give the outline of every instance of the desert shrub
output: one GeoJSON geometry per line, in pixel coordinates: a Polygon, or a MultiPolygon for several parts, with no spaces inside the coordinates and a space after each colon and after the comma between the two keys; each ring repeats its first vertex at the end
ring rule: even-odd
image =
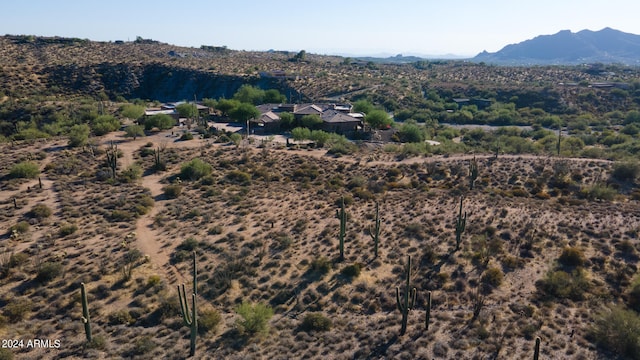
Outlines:
{"type": "Polygon", "coordinates": [[[616,190],[609,186],[600,184],[593,184],[585,187],[580,190],[580,197],[590,200],[606,200],[610,201],[614,199],[618,193],[616,190]]]}
{"type": "Polygon", "coordinates": [[[244,302],[239,306],[237,307],[236,311],[241,318],[237,319],[236,324],[241,333],[245,333],[251,335],[268,333],[268,322],[274,313],[272,308],[269,306],[261,303],[251,304],[244,302]]]}
{"type": "Polygon", "coordinates": [[[487,269],[484,273],[481,278],[482,283],[489,286],[493,287],[497,287],[501,285],[504,276],[502,271],[496,267],[492,267],[487,269]]]}
{"type": "Polygon", "coordinates": [[[146,157],[154,155],[156,150],[149,147],[146,147],[146,144],[144,148],[143,146],[140,150],[140,156],[142,157],[146,157]]]}
{"type": "Polygon", "coordinates": [[[149,288],[154,287],[160,284],[161,282],[161,277],[158,275],[152,275],[148,277],[147,283],[147,287],[149,288]]]}
{"type": "Polygon", "coordinates": [[[311,270],[315,272],[317,272],[321,274],[325,274],[329,272],[331,270],[332,266],[331,261],[327,258],[323,256],[320,256],[320,257],[313,259],[310,265],[311,270]]]}
{"type": "Polygon", "coordinates": [[[181,243],[178,247],[181,250],[189,251],[193,251],[198,247],[199,243],[194,237],[189,237],[181,243]]]}
{"type": "Polygon", "coordinates": [[[220,225],[215,225],[207,230],[207,234],[212,235],[217,235],[222,234],[223,230],[223,227],[220,225]]]}
{"type": "Polygon", "coordinates": [[[349,155],[354,153],[357,149],[357,145],[354,144],[350,142],[337,142],[332,145],[327,152],[328,153],[334,155],[340,156],[341,155],[349,155]]]}
{"type": "Polygon", "coordinates": [[[110,221],[119,222],[126,222],[132,219],[134,215],[130,212],[125,210],[120,210],[116,209],[111,212],[110,217],[110,221]]]}
{"type": "Polygon", "coordinates": [[[11,232],[15,231],[22,234],[26,233],[29,230],[30,226],[28,222],[24,221],[21,221],[19,222],[11,227],[10,226],[10,230],[11,232]]]}
{"type": "Polygon", "coordinates": [[[565,298],[576,300],[582,300],[585,292],[589,290],[590,284],[583,270],[579,268],[570,273],[560,270],[548,272],[543,279],[538,280],[535,285],[540,293],[546,297],[565,298]]]}
{"type": "Polygon", "coordinates": [[[625,162],[615,163],[611,176],[615,179],[621,181],[634,181],[640,174],[640,163],[636,161],[629,161],[625,162]]]}
{"type": "Polygon", "coordinates": [[[356,264],[352,264],[345,267],[341,270],[341,274],[347,277],[353,278],[359,276],[361,272],[362,265],[358,263],[354,263],[356,264]]]}
{"type": "Polygon", "coordinates": [[[137,164],[132,164],[124,170],[121,174],[121,179],[125,182],[132,182],[140,178],[141,177],[143,172],[141,167],[137,164]]]}
{"type": "Polygon", "coordinates": [[[14,358],[12,351],[8,349],[0,348],[0,360],[13,360],[14,358]]]}
{"type": "Polygon", "coordinates": [[[78,230],[78,227],[74,224],[65,224],[61,226],[58,233],[60,237],[64,237],[70,235],[74,233],[78,230]]]}
{"type": "Polygon", "coordinates": [[[143,255],[141,251],[137,249],[131,249],[124,254],[123,259],[125,263],[134,263],[143,257],[143,255]]]}
{"type": "Polygon", "coordinates": [[[37,204],[29,211],[28,215],[31,217],[39,219],[43,219],[48,217],[52,215],[52,211],[49,207],[44,204],[37,204]]]}
{"type": "Polygon", "coordinates": [[[573,267],[579,266],[583,266],[585,261],[585,257],[583,251],[576,247],[565,247],[562,252],[558,260],[562,265],[573,267]]]}
{"type": "MultiPolygon", "coordinates": [[[[137,339],[134,344],[132,348],[128,351],[128,355],[132,357],[136,355],[142,355],[150,352],[158,346],[153,340],[151,336],[144,336],[137,339]]],[[[157,116],[159,115],[154,115],[157,116]]]]}
{"type": "Polygon", "coordinates": [[[313,331],[329,331],[332,326],[332,321],[321,313],[307,313],[303,319],[301,326],[301,329],[308,332],[313,331]]]}
{"type": "Polygon", "coordinates": [[[250,185],[251,181],[251,175],[247,173],[240,170],[232,170],[226,174],[225,178],[228,182],[236,184],[245,186],[250,185]]]}
{"type": "Polygon", "coordinates": [[[195,158],[181,166],[180,178],[184,179],[193,180],[197,180],[203,177],[211,174],[212,170],[212,166],[198,158],[195,158]]]}
{"type": "Polygon", "coordinates": [[[118,130],[121,126],[120,121],[111,115],[101,115],[94,119],[91,123],[91,127],[95,135],[100,136],[104,135],[111,132],[118,130]]]}
{"type": "Polygon", "coordinates": [[[179,140],[182,141],[186,141],[191,140],[193,139],[193,135],[190,131],[186,131],[180,136],[179,140]]]}
{"type": "Polygon", "coordinates": [[[69,138],[68,145],[71,147],[78,147],[86,145],[90,132],[90,127],[86,124],[79,124],[72,126],[69,130],[68,134],[69,138]]]}
{"type": "Polygon", "coordinates": [[[9,175],[13,178],[36,178],[40,173],[39,167],[36,163],[29,161],[25,161],[17,164],[11,167],[9,175]]]}
{"type": "Polygon", "coordinates": [[[21,253],[12,254],[9,258],[8,267],[13,268],[19,267],[26,263],[29,259],[29,255],[26,254],[21,252],[21,253]]]}
{"type": "Polygon", "coordinates": [[[640,315],[632,311],[624,309],[620,307],[614,307],[599,314],[592,327],[589,334],[593,341],[603,348],[613,352],[623,357],[631,359],[640,359],[640,315]]]}
{"type": "Polygon", "coordinates": [[[198,316],[198,334],[203,335],[211,331],[215,332],[218,326],[222,319],[220,313],[214,309],[209,310],[202,310],[198,316]]]}
{"type": "Polygon", "coordinates": [[[215,182],[215,180],[211,174],[200,179],[201,186],[202,185],[206,185],[204,186],[213,185],[215,182]]]}
{"type": "Polygon", "coordinates": [[[102,350],[106,349],[106,340],[103,336],[99,335],[95,336],[96,335],[92,336],[92,340],[87,344],[87,347],[91,349],[102,350]]]}
{"type": "Polygon", "coordinates": [[[178,184],[171,184],[166,186],[162,189],[165,197],[169,199],[174,199],[178,197],[181,193],[182,191],[182,186],[178,184]]]}
{"type": "Polygon", "coordinates": [[[121,309],[109,314],[108,319],[110,325],[129,325],[134,323],[135,321],[130,313],[127,309],[121,309]]]}
{"type": "Polygon", "coordinates": [[[4,306],[4,316],[6,316],[10,323],[16,323],[25,319],[27,314],[31,311],[32,305],[31,301],[23,297],[12,299],[9,303],[4,306]]]}
{"type": "Polygon", "coordinates": [[[352,189],[352,191],[353,195],[363,200],[372,200],[376,197],[367,189],[359,187],[352,189]]]}
{"type": "Polygon", "coordinates": [[[136,197],[135,202],[136,200],[136,212],[141,215],[145,214],[154,206],[155,202],[152,197],[146,194],[144,194],[136,197]]]}
{"type": "Polygon", "coordinates": [[[314,165],[311,165],[307,163],[302,163],[300,167],[294,170],[291,178],[296,181],[308,181],[316,179],[320,175],[318,167],[314,165]]]}
{"type": "Polygon", "coordinates": [[[635,282],[631,285],[628,294],[627,303],[630,308],[638,312],[640,312],[640,278],[637,278],[635,282]]]}
{"type": "Polygon", "coordinates": [[[61,275],[63,271],[63,265],[59,262],[44,262],[37,271],[37,275],[36,280],[43,282],[47,282],[61,275]]]}

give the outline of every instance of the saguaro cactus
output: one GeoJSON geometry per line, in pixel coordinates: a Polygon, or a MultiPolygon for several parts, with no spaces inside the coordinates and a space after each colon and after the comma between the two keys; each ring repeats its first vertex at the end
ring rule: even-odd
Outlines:
{"type": "Polygon", "coordinates": [[[562,137],[561,130],[562,126],[560,125],[558,125],[558,138],[556,147],[557,149],[557,156],[559,157],[561,153],[561,143],[562,137]]]}
{"type": "Polygon", "coordinates": [[[469,167],[470,188],[471,191],[472,189],[473,191],[475,182],[478,176],[478,165],[475,157],[475,155],[471,161],[470,160],[469,167]]]}
{"type": "Polygon", "coordinates": [[[154,150],[154,164],[153,169],[157,171],[162,171],[166,169],[166,165],[164,161],[162,161],[161,156],[161,150],[159,147],[154,150]]]}
{"type": "Polygon", "coordinates": [[[85,286],[85,284],[81,282],[81,298],[83,315],[82,317],[82,321],[84,325],[87,341],[92,341],[92,334],[91,330],[90,317],[88,309],[88,304],[85,286]]]}
{"type": "Polygon", "coordinates": [[[346,230],[347,214],[345,210],[344,197],[341,197],[341,206],[340,210],[336,210],[336,217],[340,220],[339,243],[340,260],[344,260],[344,242],[346,234],[346,230]]]}
{"type": "Polygon", "coordinates": [[[457,217],[455,226],[456,238],[456,246],[455,250],[458,251],[460,247],[461,240],[461,236],[465,229],[466,225],[467,216],[467,212],[465,210],[464,217],[462,214],[463,198],[462,195],[460,198],[460,202],[459,213],[457,217]]]}
{"type": "Polygon", "coordinates": [[[410,288],[411,257],[408,255],[407,267],[405,281],[405,289],[401,301],[400,288],[396,286],[396,292],[397,306],[398,310],[402,313],[402,318],[400,336],[404,335],[406,331],[407,326],[408,314],[413,308],[415,304],[416,294],[416,288],[410,288]]]}
{"type": "Polygon", "coordinates": [[[426,315],[425,322],[426,330],[430,329],[429,328],[430,319],[431,305],[431,291],[428,291],[425,305],[425,311],[426,315]]]}
{"type": "Polygon", "coordinates": [[[376,203],[376,207],[375,224],[374,228],[370,227],[370,235],[372,238],[374,242],[374,255],[377,259],[378,255],[379,239],[380,231],[380,227],[381,221],[379,217],[379,205],[377,201],[376,203]]]}
{"type": "Polygon", "coordinates": [[[191,297],[192,306],[190,312],[184,284],[182,286],[178,285],[178,292],[182,317],[185,325],[190,326],[190,356],[195,356],[195,350],[197,331],[197,309],[196,305],[197,289],[197,279],[196,256],[195,250],[193,253],[193,270],[192,274],[193,278],[193,291],[191,297]]]}
{"type": "Polygon", "coordinates": [[[534,356],[534,360],[538,360],[539,358],[540,344],[541,340],[540,337],[536,337],[535,341],[534,356]]]}
{"type": "Polygon", "coordinates": [[[108,167],[111,169],[111,174],[114,179],[116,177],[117,167],[117,160],[118,154],[117,145],[112,144],[111,142],[109,149],[106,150],[107,162],[108,167]]]}

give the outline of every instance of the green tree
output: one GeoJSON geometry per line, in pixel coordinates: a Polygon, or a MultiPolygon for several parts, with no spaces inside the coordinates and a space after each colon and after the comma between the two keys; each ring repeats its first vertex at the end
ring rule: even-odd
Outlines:
{"type": "Polygon", "coordinates": [[[371,110],[365,117],[365,121],[374,129],[381,129],[388,128],[392,124],[392,120],[386,112],[382,110],[371,110]]]}
{"type": "Polygon", "coordinates": [[[132,137],[135,141],[139,136],[141,137],[145,135],[144,130],[144,128],[140,125],[130,125],[125,128],[125,137],[132,137]]]}
{"type": "Polygon", "coordinates": [[[274,314],[273,310],[270,306],[260,303],[254,305],[244,302],[235,310],[242,317],[236,321],[241,332],[250,334],[251,335],[268,333],[268,323],[270,319],[274,314]]]}
{"type": "Polygon", "coordinates": [[[292,129],[295,123],[295,118],[293,114],[288,112],[284,112],[279,114],[280,118],[280,128],[284,130],[292,129]]]}
{"type": "Polygon", "coordinates": [[[250,119],[260,117],[260,111],[253,105],[249,103],[242,103],[230,112],[230,117],[235,120],[243,123],[250,119]]]}
{"type": "Polygon", "coordinates": [[[231,141],[238,147],[240,143],[242,140],[242,135],[236,132],[237,133],[232,133],[229,138],[230,138],[231,141]]]}
{"type": "Polygon", "coordinates": [[[181,168],[180,177],[183,179],[193,180],[197,180],[203,177],[210,175],[212,171],[212,166],[209,164],[198,158],[196,158],[182,165],[181,168]]]}
{"type": "Polygon", "coordinates": [[[265,96],[265,92],[260,89],[250,85],[242,85],[239,90],[235,93],[233,98],[243,103],[247,103],[255,105],[262,104],[264,100],[265,96]]]}
{"type": "Polygon", "coordinates": [[[294,56],[293,60],[298,61],[304,61],[306,57],[306,52],[305,50],[301,50],[294,56]]]}
{"type": "Polygon", "coordinates": [[[30,161],[26,161],[17,164],[12,167],[9,174],[13,178],[36,178],[40,173],[39,166],[35,163],[30,161]]]}
{"type": "Polygon", "coordinates": [[[69,140],[68,145],[72,147],[77,147],[86,145],[89,136],[90,130],[89,126],[86,124],[73,125],[69,130],[69,140]]]}
{"type": "Polygon", "coordinates": [[[353,107],[353,111],[356,112],[360,112],[366,114],[374,110],[374,106],[369,101],[365,100],[359,100],[354,103],[353,107]]]}
{"type": "Polygon", "coordinates": [[[270,89],[265,91],[264,96],[264,103],[285,103],[287,100],[285,95],[281,94],[278,90],[274,89],[270,89]]]}
{"type": "Polygon", "coordinates": [[[210,108],[216,108],[217,104],[217,102],[215,99],[205,98],[202,101],[202,103],[206,106],[210,108]]]}
{"type": "Polygon", "coordinates": [[[97,117],[92,121],[91,125],[94,135],[101,136],[113,131],[115,131],[119,129],[121,125],[119,121],[114,116],[108,115],[102,115],[97,117]]]}
{"type": "Polygon", "coordinates": [[[170,129],[175,126],[175,120],[170,116],[166,114],[159,114],[148,117],[144,123],[145,130],[150,130],[154,128],[157,128],[161,130],[166,130],[170,129]]]}
{"type": "Polygon", "coordinates": [[[177,104],[176,110],[178,113],[180,117],[192,119],[196,117],[197,113],[197,108],[195,104],[187,103],[182,103],[178,105],[177,104]]]}
{"type": "Polygon", "coordinates": [[[318,147],[322,147],[328,142],[330,138],[330,134],[324,131],[320,130],[312,130],[310,134],[309,139],[316,143],[317,148],[318,147]]]}
{"type": "Polygon", "coordinates": [[[238,107],[240,103],[238,100],[232,99],[221,99],[217,102],[216,109],[219,110],[222,114],[224,116],[229,116],[230,112],[234,109],[238,107]]]}
{"type": "Polygon", "coordinates": [[[315,129],[321,125],[323,121],[322,120],[319,115],[313,114],[309,114],[311,115],[304,115],[300,120],[300,125],[307,128],[311,129],[315,129]]]}
{"type": "Polygon", "coordinates": [[[144,106],[132,104],[126,104],[120,107],[120,115],[125,118],[136,120],[140,118],[144,115],[145,110],[144,106]]]}
{"type": "Polygon", "coordinates": [[[426,139],[422,128],[416,124],[407,122],[400,127],[398,135],[400,139],[400,141],[405,142],[415,143],[422,142],[426,139]]]}
{"type": "Polygon", "coordinates": [[[628,112],[625,117],[624,124],[636,123],[640,123],[640,111],[636,110],[632,110],[628,112]]]}
{"type": "Polygon", "coordinates": [[[308,128],[304,127],[297,127],[292,130],[291,133],[294,140],[294,141],[298,142],[304,140],[309,139],[311,135],[311,131],[308,128]]]}
{"type": "Polygon", "coordinates": [[[631,359],[640,359],[640,316],[633,311],[625,309],[621,307],[614,307],[599,314],[590,330],[590,335],[600,346],[626,358],[631,359]]]}

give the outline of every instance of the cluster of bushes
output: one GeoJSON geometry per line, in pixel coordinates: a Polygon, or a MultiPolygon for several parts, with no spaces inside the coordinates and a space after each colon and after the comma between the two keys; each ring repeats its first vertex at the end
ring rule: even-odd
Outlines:
{"type": "Polygon", "coordinates": [[[543,298],[565,298],[577,301],[584,299],[584,295],[591,287],[591,283],[587,275],[587,271],[583,267],[586,261],[583,253],[581,249],[574,247],[565,247],[558,259],[558,265],[553,269],[546,273],[543,279],[536,281],[536,287],[543,298]]]}

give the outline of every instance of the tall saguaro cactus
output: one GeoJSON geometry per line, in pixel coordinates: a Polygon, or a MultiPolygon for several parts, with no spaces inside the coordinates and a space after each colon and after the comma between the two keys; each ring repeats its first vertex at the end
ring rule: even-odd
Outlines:
{"type": "Polygon", "coordinates": [[[470,188],[470,191],[474,189],[475,182],[478,176],[478,165],[475,157],[475,155],[471,161],[470,160],[469,167],[470,188]]]}
{"type": "Polygon", "coordinates": [[[344,260],[344,242],[346,234],[346,230],[347,214],[345,210],[344,197],[341,197],[341,206],[340,210],[336,210],[336,217],[340,220],[339,243],[340,260],[344,260]]]}
{"type": "Polygon", "coordinates": [[[561,153],[561,145],[562,135],[561,131],[562,127],[560,123],[558,126],[558,138],[556,146],[557,152],[557,156],[559,157],[561,153]]]}
{"type": "Polygon", "coordinates": [[[90,317],[88,309],[88,302],[86,293],[85,284],[81,282],[81,298],[83,315],[82,317],[82,321],[84,325],[87,341],[92,341],[92,335],[91,328],[90,317]]]}
{"type": "Polygon", "coordinates": [[[400,288],[396,286],[396,294],[397,306],[398,310],[402,313],[402,318],[400,336],[404,335],[406,331],[407,326],[408,314],[413,308],[415,304],[416,294],[416,288],[410,288],[411,258],[409,254],[408,258],[405,281],[405,290],[402,296],[402,300],[401,301],[400,288]]]}
{"type": "Polygon", "coordinates": [[[538,360],[539,359],[540,343],[541,341],[540,337],[536,337],[535,341],[534,354],[534,360],[538,360]]]}
{"type": "Polygon", "coordinates": [[[112,144],[111,142],[109,149],[106,150],[107,162],[108,167],[111,169],[111,174],[114,179],[116,177],[118,152],[117,145],[112,144]]]}
{"type": "Polygon", "coordinates": [[[189,306],[184,283],[182,286],[178,285],[178,292],[182,317],[185,325],[190,326],[190,356],[195,356],[195,350],[197,331],[197,309],[196,305],[197,289],[197,279],[196,256],[195,250],[193,253],[193,270],[192,274],[193,278],[193,291],[191,297],[191,311],[189,310],[189,306]]]}
{"type": "Polygon", "coordinates": [[[426,330],[428,330],[429,329],[431,308],[431,291],[428,291],[427,293],[427,297],[425,307],[426,316],[425,320],[426,330]]]}
{"type": "Polygon", "coordinates": [[[461,236],[465,229],[466,227],[467,213],[465,210],[464,217],[462,213],[463,202],[463,198],[461,195],[460,200],[460,202],[459,213],[457,217],[455,226],[456,238],[456,246],[455,250],[458,251],[460,247],[461,240],[461,236]]]}
{"type": "Polygon", "coordinates": [[[370,235],[372,238],[374,242],[374,255],[377,259],[378,255],[379,239],[380,231],[380,227],[381,221],[379,217],[379,204],[380,203],[376,202],[375,223],[374,228],[370,227],[370,235]]]}

